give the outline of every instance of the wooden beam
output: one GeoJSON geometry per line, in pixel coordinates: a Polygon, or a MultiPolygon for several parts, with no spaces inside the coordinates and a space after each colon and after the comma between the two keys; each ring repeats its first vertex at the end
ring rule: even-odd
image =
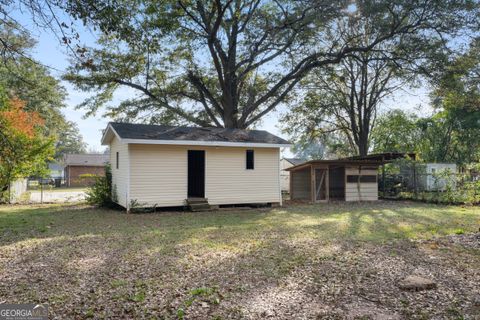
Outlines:
{"type": "Polygon", "coordinates": [[[327,167],[326,172],[326,200],[328,203],[329,199],[329,174],[330,170],[328,165],[327,167]]]}
{"type": "Polygon", "coordinates": [[[315,195],[315,172],[313,166],[310,166],[311,185],[311,202],[314,203],[316,202],[315,195]]]}
{"type": "Polygon", "coordinates": [[[293,171],[290,171],[289,174],[289,188],[290,200],[293,200],[294,199],[293,194],[293,171]]]}
{"type": "Polygon", "coordinates": [[[326,173],[323,170],[320,180],[320,182],[317,186],[316,174],[316,170],[315,173],[315,188],[316,192],[315,193],[315,201],[318,201],[318,198],[322,188],[323,182],[325,178],[326,173]]]}

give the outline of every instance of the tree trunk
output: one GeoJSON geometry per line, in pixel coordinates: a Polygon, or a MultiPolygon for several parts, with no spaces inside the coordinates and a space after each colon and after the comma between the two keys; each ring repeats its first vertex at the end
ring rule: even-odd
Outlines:
{"type": "Polygon", "coordinates": [[[368,135],[361,135],[357,145],[358,149],[359,155],[363,157],[368,155],[368,139],[369,139],[368,135]]]}

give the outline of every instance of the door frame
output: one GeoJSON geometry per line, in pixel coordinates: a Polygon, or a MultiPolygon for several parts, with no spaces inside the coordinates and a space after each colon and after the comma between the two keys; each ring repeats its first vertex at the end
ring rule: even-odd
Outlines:
{"type": "Polygon", "coordinates": [[[207,178],[206,175],[207,169],[206,171],[207,163],[207,154],[206,150],[202,149],[187,149],[187,199],[190,198],[206,198],[206,182],[207,178]],[[191,158],[189,157],[190,151],[197,152],[203,152],[203,197],[197,196],[190,196],[189,192],[190,180],[189,160],[191,158]]]}
{"type": "Polygon", "coordinates": [[[322,203],[329,202],[329,166],[327,165],[311,165],[311,202],[314,203],[322,203]],[[325,170],[325,177],[324,175],[325,183],[325,199],[321,200],[317,200],[316,197],[316,169],[321,169],[325,170]]]}

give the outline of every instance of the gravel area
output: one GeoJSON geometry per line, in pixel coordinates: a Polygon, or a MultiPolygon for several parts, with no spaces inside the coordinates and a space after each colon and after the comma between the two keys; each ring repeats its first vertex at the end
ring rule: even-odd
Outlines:
{"type": "Polygon", "coordinates": [[[52,191],[54,192],[46,191],[43,192],[43,198],[40,191],[30,191],[30,196],[29,201],[33,203],[39,203],[43,201],[45,203],[71,203],[84,201],[86,195],[85,191],[52,191]]]}

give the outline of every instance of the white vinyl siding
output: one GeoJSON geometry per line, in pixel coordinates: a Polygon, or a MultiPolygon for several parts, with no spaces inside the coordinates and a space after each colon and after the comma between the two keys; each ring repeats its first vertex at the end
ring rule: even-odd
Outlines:
{"type": "Polygon", "coordinates": [[[205,150],[206,161],[205,188],[205,196],[211,205],[274,202],[281,202],[279,188],[279,148],[255,148],[255,170],[247,170],[245,166],[245,156],[247,148],[235,147],[170,146],[166,145],[149,145],[131,144],[130,149],[130,198],[143,206],[182,206],[187,197],[188,183],[188,150],[205,150]]]}
{"type": "Polygon", "coordinates": [[[245,164],[245,160],[246,148],[227,148],[208,148],[206,155],[206,196],[211,204],[215,205],[226,204],[281,202],[280,196],[279,175],[279,148],[259,148],[249,149],[254,150],[254,170],[247,170],[245,164]]]}
{"type": "MultiPolygon", "coordinates": [[[[345,188],[345,201],[374,201],[378,200],[378,182],[376,183],[346,183],[345,188]]],[[[357,168],[346,168],[345,173],[346,176],[351,175],[373,175],[377,176],[378,172],[374,169],[364,169],[360,170],[357,168]]]]}
{"type": "Polygon", "coordinates": [[[117,203],[123,207],[127,208],[129,203],[128,194],[128,175],[129,159],[128,154],[129,152],[127,144],[121,144],[116,136],[111,140],[110,149],[110,165],[112,173],[112,186],[116,192],[117,198],[117,203]],[[118,151],[119,166],[117,170],[117,157],[116,155],[118,151]]]}
{"type": "Polygon", "coordinates": [[[146,145],[130,144],[131,158],[130,181],[131,199],[135,201],[141,206],[179,206],[184,205],[184,201],[187,197],[187,176],[188,172],[187,163],[187,150],[185,147],[154,145],[146,145]]]}

